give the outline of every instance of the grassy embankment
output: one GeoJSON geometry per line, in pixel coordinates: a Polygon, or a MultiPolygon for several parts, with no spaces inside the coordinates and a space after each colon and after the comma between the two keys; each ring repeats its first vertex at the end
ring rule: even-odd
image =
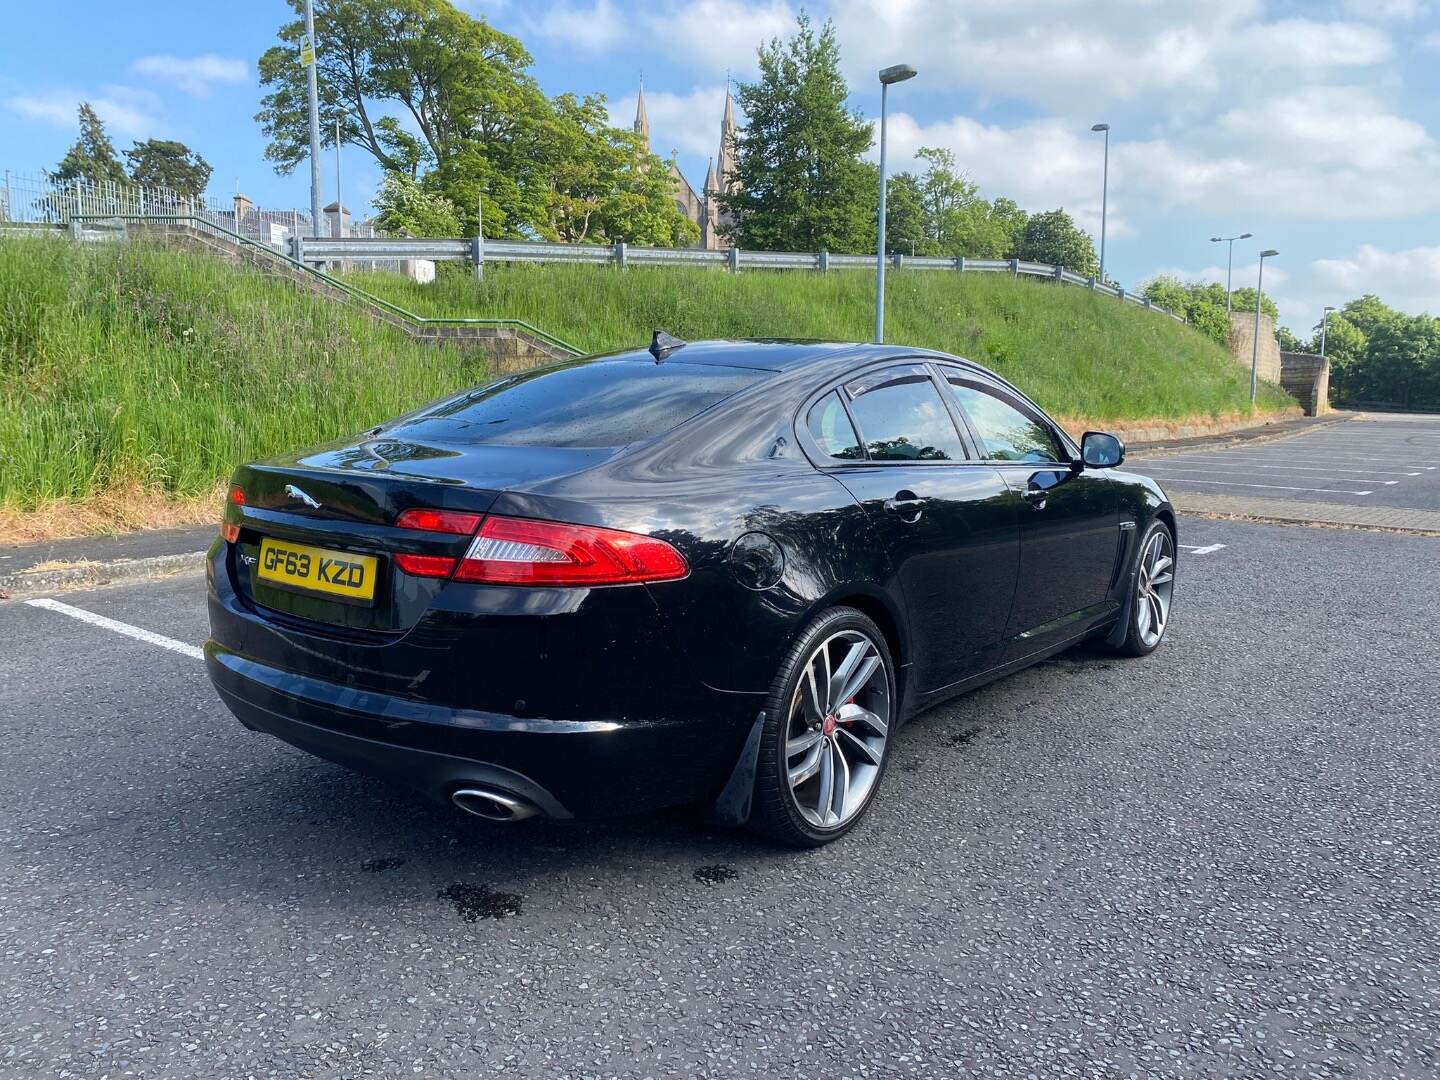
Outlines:
{"type": "MultiPolygon", "coordinates": [[[[0,240],[0,542],[214,519],[218,490],[236,462],[354,431],[484,377],[484,358],[421,345],[353,309],[298,292],[282,282],[202,256],[178,254],[137,245],[85,248],[54,240],[0,240]]],[[[997,278],[904,273],[893,275],[888,327],[892,340],[943,348],[995,366],[1065,418],[1101,423],[1240,414],[1247,409],[1244,374],[1213,344],[1171,320],[1061,287],[997,278]]],[[[562,267],[491,270],[482,286],[458,273],[423,288],[391,275],[361,275],[364,285],[426,315],[494,314],[526,319],[588,350],[642,344],[656,326],[685,337],[774,335],[864,339],[870,329],[873,294],[867,274],[726,274],[682,269],[632,270],[562,267]]],[[[1289,401],[1267,390],[1266,408],[1289,401]]]]}

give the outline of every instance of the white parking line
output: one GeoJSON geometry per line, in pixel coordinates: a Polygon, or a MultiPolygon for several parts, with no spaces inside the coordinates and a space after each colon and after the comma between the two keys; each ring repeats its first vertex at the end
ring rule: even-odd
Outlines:
{"type": "Polygon", "coordinates": [[[1194,555],[1206,555],[1224,549],[1227,545],[1220,543],[1216,543],[1204,546],[1198,546],[1182,544],[1178,546],[1194,555]]]}
{"type": "Polygon", "coordinates": [[[1355,495],[1364,496],[1374,494],[1369,490],[1360,491],[1277,485],[1272,485],[1196,479],[1183,476],[1164,476],[1153,473],[1148,473],[1156,480],[1170,480],[1182,483],[1206,484],[1275,490],[1303,491],[1308,492],[1355,495]]]}
{"type": "Polygon", "coordinates": [[[50,599],[42,598],[24,601],[29,606],[54,611],[86,623],[182,654],[193,659],[203,659],[203,651],[198,647],[125,623],[50,599]]]}
{"type": "MultiPolygon", "coordinates": [[[[1187,470],[1206,472],[1229,469],[1236,470],[1247,473],[1256,468],[1269,468],[1292,472],[1316,472],[1320,471],[1278,466],[1257,466],[1246,463],[1238,463],[1234,464],[1201,462],[1194,463],[1179,461],[1164,466],[1168,471],[1187,470]]],[[[1381,485],[1395,485],[1401,482],[1397,480],[1376,479],[1370,476],[1359,477],[1334,475],[1324,473],[1318,478],[1342,482],[1369,483],[1381,485]]],[[[1317,477],[1299,477],[1303,479],[1314,479],[1317,477]]]]}
{"type": "Polygon", "coordinates": [[[1285,471],[1331,473],[1363,473],[1367,475],[1391,475],[1413,477],[1421,475],[1416,471],[1400,471],[1364,468],[1347,468],[1313,465],[1288,465],[1264,464],[1257,460],[1237,457],[1213,458],[1198,457],[1190,457],[1163,459],[1177,466],[1195,466],[1274,469],[1285,471]]]}

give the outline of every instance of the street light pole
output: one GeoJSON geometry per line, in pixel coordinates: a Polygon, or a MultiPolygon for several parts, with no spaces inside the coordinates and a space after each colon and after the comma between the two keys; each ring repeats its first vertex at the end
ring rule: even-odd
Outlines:
{"type": "Polygon", "coordinates": [[[1214,237],[1210,238],[1211,243],[1227,242],[1228,246],[1227,255],[1227,274],[1226,285],[1227,307],[1227,317],[1231,312],[1231,276],[1233,265],[1233,245],[1236,239],[1249,239],[1253,235],[1247,232],[1233,237],[1214,237]]]}
{"type": "Polygon", "coordinates": [[[886,131],[888,86],[914,77],[918,72],[908,65],[901,64],[882,69],[879,73],[882,92],[880,151],[879,199],[877,241],[875,341],[880,344],[884,339],[885,273],[886,249],[885,239],[886,225],[886,131]]]}
{"type": "Polygon", "coordinates": [[[335,121],[335,161],[337,214],[335,231],[337,235],[343,235],[343,211],[344,213],[341,180],[341,125],[338,115],[335,121]]]}
{"type": "Polygon", "coordinates": [[[1320,353],[1322,360],[1326,358],[1326,342],[1328,326],[1328,315],[1337,309],[1333,306],[1325,306],[1322,313],[1322,328],[1320,353]]]}
{"type": "Polygon", "coordinates": [[[313,0],[304,0],[305,41],[301,50],[301,62],[307,68],[310,156],[312,234],[320,238],[321,200],[320,133],[318,105],[318,83],[313,4],[313,0]]]}
{"type": "Polygon", "coordinates": [[[1105,273],[1107,220],[1108,206],[1108,151],[1110,128],[1108,122],[1092,125],[1092,132],[1104,132],[1104,161],[1102,185],[1102,221],[1099,266],[1099,277],[1102,284],[1106,281],[1105,273]]]}
{"type": "Polygon", "coordinates": [[[1259,258],[1259,265],[1254,332],[1252,343],[1252,363],[1250,397],[1252,405],[1256,402],[1258,388],[1258,350],[1263,302],[1263,275],[1264,259],[1279,255],[1278,251],[1270,249],[1261,252],[1259,258]]]}

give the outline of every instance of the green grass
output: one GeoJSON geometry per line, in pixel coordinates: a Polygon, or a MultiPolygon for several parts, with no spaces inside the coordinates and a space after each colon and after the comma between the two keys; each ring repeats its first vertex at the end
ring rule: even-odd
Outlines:
{"type": "MultiPolygon", "coordinates": [[[[1209,338],[1164,316],[1062,284],[990,274],[955,274],[933,271],[898,271],[887,276],[887,340],[936,348],[985,364],[1009,378],[1048,409],[1064,417],[1107,422],[1228,416],[1248,413],[1248,373],[1209,338]]],[[[528,321],[590,352],[646,344],[657,327],[686,339],[776,336],[864,341],[873,333],[874,281],[867,271],[838,271],[825,275],[792,271],[731,274],[695,268],[514,267],[487,270],[482,283],[462,272],[445,273],[425,287],[393,274],[360,273],[346,279],[423,316],[503,315],[528,321]]],[[[1276,388],[1264,387],[1260,403],[1262,411],[1295,403],[1276,388]]]]}
{"type": "Polygon", "coordinates": [[[81,247],[54,239],[0,239],[0,508],[28,510],[53,502],[139,488],[180,498],[208,494],[241,461],[355,431],[484,377],[484,358],[414,343],[402,332],[378,324],[357,310],[301,293],[283,282],[200,255],[179,254],[136,244],[81,247]]]}
{"type": "MultiPolygon", "coordinates": [[[[178,501],[210,494],[238,462],[353,432],[485,377],[484,357],[419,344],[355,309],[300,292],[281,281],[216,260],[136,244],[81,247],[56,239],[0,239],[0,511],[22,512],[136,490],[178,501]]],[[[937,347],[996,367],[1060,416],[1097,422],[1227,415],[1248,411],[1245,373],[1209,340],[1169,319],[1069,288],[994,276],[899,272],[890,277],[889,339],[937,347]]],[[[464,273],[447,273],[423,288],[395,275],[356,274],[355,282],[423,315],[522,318],[589,351],[642,345],[657,326],[686,338],[780,336],[865,340],[872,326],[873,284],[867,273],[726,273],[676,268],[519,267],[489,270],[482,285],[464,273]]],[[[1261,406],[1273,407],[1290,401],[1268,387],[1261,406]]]]}

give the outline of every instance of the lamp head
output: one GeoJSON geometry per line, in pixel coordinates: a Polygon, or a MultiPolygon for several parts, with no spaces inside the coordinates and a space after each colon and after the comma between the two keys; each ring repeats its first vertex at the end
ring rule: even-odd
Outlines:
{"type": "Polygon", "coordinates": [[[1224,242],[1226,238],[1218,237],[1211,237],[1209,242],[1224,242]]]}
{"type": "Polygon", "coordinates": [[[917,70],[908,64],[898,64],[879,70],[879,79],[882,84],[888,85],[905,81],[914,77],[918,74],[917,70]]]}
{"type": "Polygon", "coordinates": [[[1334,306],[1325,306],[1323,309],[1324,313],[1329,313],[1338,309],[1334,306]]]}
{"type": "Polygon", "coordinates": [[[1237,239],[1243,239],[1252,238],[1253,234],[1247,232],[1240,235],[1237,239]]]}
{"type": "Polygon", "coordinates": [[[1274,249],[1266,249],[1259,254],[1261,259],[1280,255],[1278,251],[1274,249]]]}
{"type": "Polygon", "coordinates": [[[1111,126],[1107,123],[1099,123],[1092,126],[1091,130],[1095,132],[1108,132],[1111,126]]]}

